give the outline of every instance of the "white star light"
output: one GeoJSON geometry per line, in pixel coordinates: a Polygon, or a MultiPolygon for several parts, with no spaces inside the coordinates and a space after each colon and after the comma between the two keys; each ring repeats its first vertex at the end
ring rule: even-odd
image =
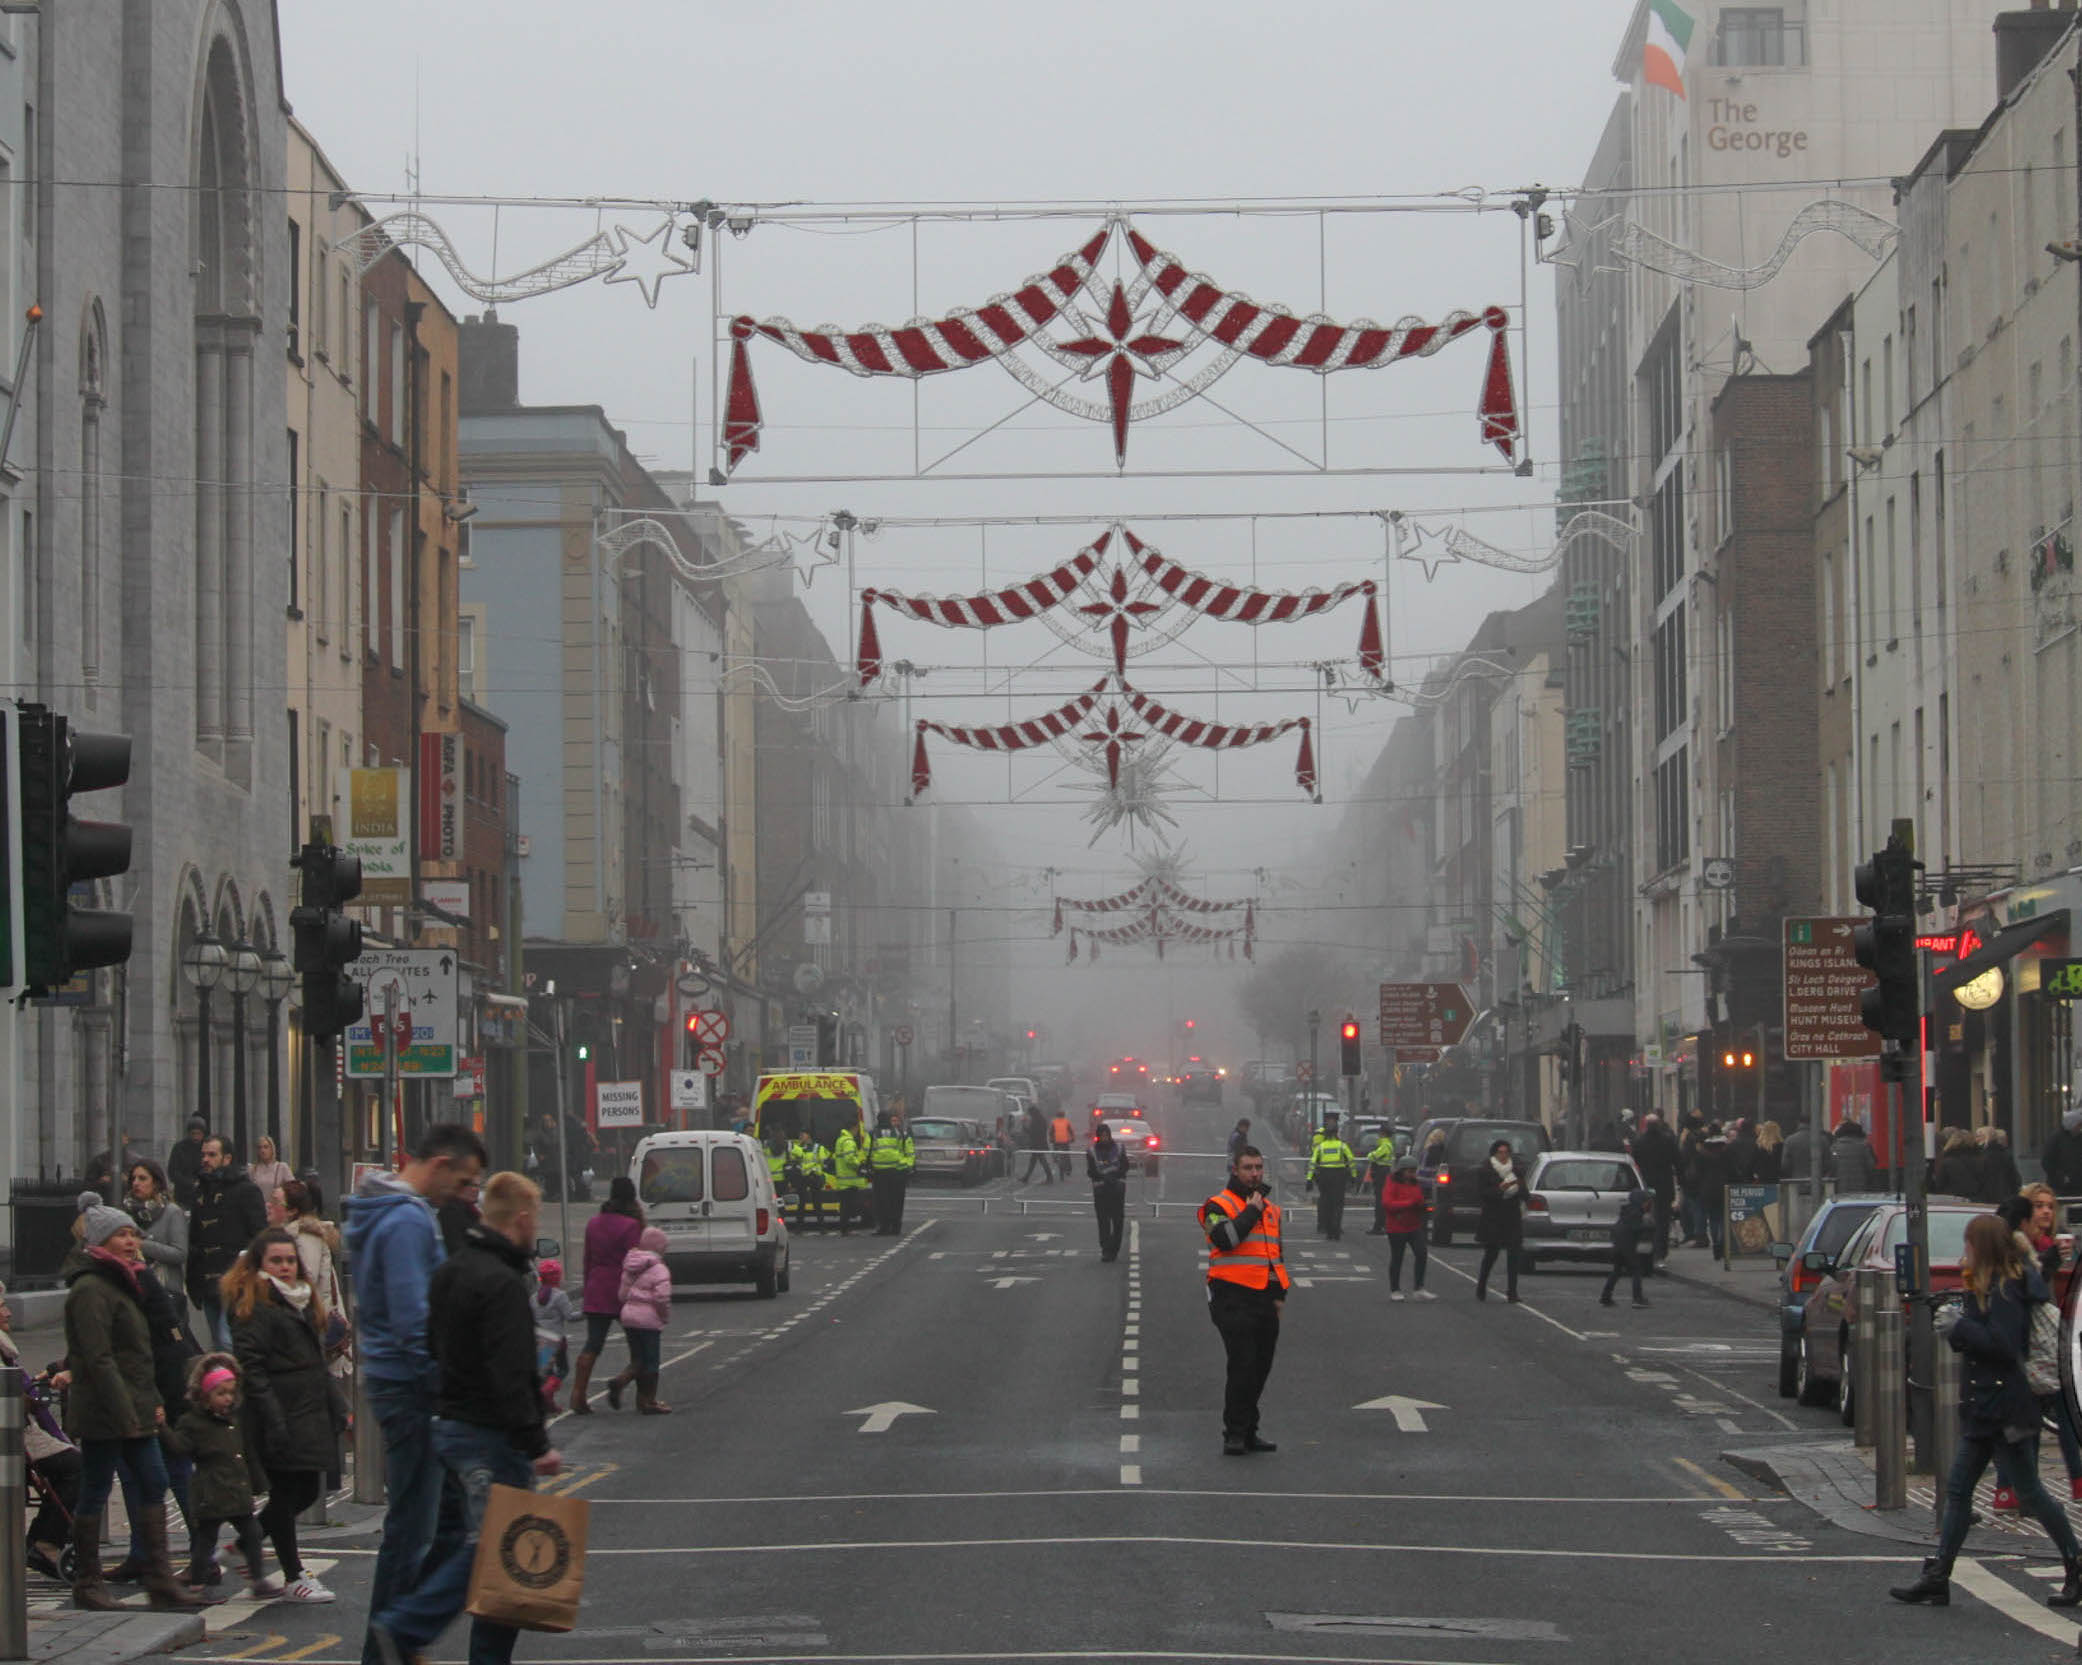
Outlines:
{"type": "Polygon", "coordinates": [[[1424,567],[1427,582],[1435,580],[1439,566],[1458,563],[1462,558],[1451,546],[1446,531],[1425,526],[1413,520],[1402,519],[1395,523],[1399,558],[1419,563],[1424,567]]]}
{"type": "Polygon", "coordinates": [[[616,226],[616,237],[621,258],[602,280],[608,284],[631,282],[637,284],[648,306],[653,309],[657,307],[659,286],[668,278],[698,272],[698,259],[684,258],[674,247],[676,218],[668,217],[648,235],[637,235],[625,226],[616,226]]]}

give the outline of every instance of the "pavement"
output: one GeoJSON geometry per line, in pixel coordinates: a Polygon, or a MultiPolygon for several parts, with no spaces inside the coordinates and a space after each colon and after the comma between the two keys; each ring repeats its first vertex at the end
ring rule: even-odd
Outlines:
{"type": "MultiPolygon", "coordinates": [[[[1929,1540],[1911,1529],[1891,1541],[1830,1512],[1749,1459],[1762,1451],[1814,1455],[1842,1441],[1831,1415],[1777,1398],[1774,1321],[1701,1251],[1649,1285],[1650,1307],[1600,1307],[1601,1268],[1548,1269],[1524,1278],[1522,1304],[1473,1300],[1476,1249],[1434,1251],[1430,1303],[1388,1301],[1386,1245],[1352,1207],[1341,1239],[1319,1237],[1298,1183],[1279,1182],[1296,1285],[1263,1408],[1278,1452],[1230,1460],[1219,1452],[1220,1344],[1207,1319],[1193,1204],[1220,1181],[1219,1148],[1236,1110],[1159,1111],[1168,1155],[1133,1207],[1128,1253],[1100,1263],[1084,1189],[998,1183],[967,1192],[914,1190],[902,1238],[798,1236],[792,1292],[766,1302],[745,1291],[683,1291],[664,1349],[669,1419],[607,1412],[555,1426],[569,1468],[550,1486],[591,1503],[586,1598],[576,1632],[523,1638],[520,1657],[560,1665],[618,1662],[1181,1660],[1515,1665],[1588,1653],[1616,1665],[1697,1657],[1778,1660],[1807,1639],[1856,1636],[1856,1654],[1900,1665],[2074,1659],[2076,1625],[2043,1607],[2048,1567],[2021,1536],[1976,1541],[1945,1612],[1899,1607],[1884,1592],[1911,1572],[1929,1540]]],[[[178,1660],[356,1661],[377,1523],[364,1511],[312,1542],[342,1600],[331,1608],[268,1606],[225,1615],[178,1660]]],[[[431,1657],[461,1659],[467,1637],[454,1627],[431,1657]]]]}

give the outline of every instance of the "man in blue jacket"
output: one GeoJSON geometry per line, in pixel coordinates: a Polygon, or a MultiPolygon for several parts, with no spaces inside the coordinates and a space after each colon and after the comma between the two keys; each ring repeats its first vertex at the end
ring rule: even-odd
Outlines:
{"type": "MultiPolygon", "coordinates": [[[[486,1168],[486,1150],[476,1134],[457,1124],[438,1124],[425,1130],[398,1173],[369,1174],[346,1203],[346,1239],[356,1301],[357,1359],[371,1410],[383,1433],[387,1502],[371,1592],[370,1613],[378,1613],[415,1585],[434,1539],[445,1473],[433,1447],[432,1429],[438,1373],[427,1335],[428,1293],[435,1272],[445,1258],[436,1209],[486,1168]]],[[[382,1657],[373,1634],[363,1644],[364,1665],[380,1665],[382,1657]]],[[[463,1528],[459,1499],[453,1529],[463,1528]]]]}

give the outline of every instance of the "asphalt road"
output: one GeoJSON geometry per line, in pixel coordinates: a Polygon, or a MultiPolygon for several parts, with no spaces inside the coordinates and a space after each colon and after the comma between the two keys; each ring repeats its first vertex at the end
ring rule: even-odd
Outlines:
{"type": "MultiPolygon", "coordinates": [[[[1596,1272],[1544,1272],[1525,1279],[1523,1306],[1473,1300],[1473,1249],[1434,1254],[1435,1303],[1387,1302],[1385,1246],[1355,1210],[1340,1243],[1317,1242],[1298,1181],[1283,1183],[1296,1288],[1264,1410],[1279,1452],[1233,1460],[1219,1452],[1220,1343],[1207,1319],[1191,1203],[1215,1187],[1220,1147],[1235,1110],[1159,1114],[1167,1153],[1118,1264],[1101,1264],[1082,1185],[916,1193],[903,1239],[798,1237],[792,1294],[687,1293],[665,1347],[671,1419],[609,1413],[555,1429],[573,1470],[555,1485],[593,1503],[585,1614],[575,1634],[524,1638],[520,1657],[547,1661],[1272,1660],[1475,1662],[1735,1660],[2073,1660],[2076,1627],[2038,1606],[2046,1581],[2017,1563],[1973,1563],[1947,1612],[1901,1608],[1884,1594],[1913,1564],[1897,1545],[1844,1532],[1721,1463],[1725,1448],[1831,1431],[1827,1416],[1777,1399],[1770,1315],[1708,1291],[1656,1280],[1649,1310],[1599,1307],[1596,1272]]],[[[355,1659],[373,1536],[329,1541],[336,1608],[267,1607],[183,1659],[355,1659]]],[[[434,1657],[463,1657],[459,1625],[434,1657]]]]}

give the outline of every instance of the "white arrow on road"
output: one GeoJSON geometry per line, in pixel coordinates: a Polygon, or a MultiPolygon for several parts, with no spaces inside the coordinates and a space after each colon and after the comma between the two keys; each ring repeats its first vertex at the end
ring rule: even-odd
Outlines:
{"type": "Polygon", "coordinates": [[[993,1287],[1000,1290],[1011,1288],[1025,1283],[1041,1281],[1037,1278],[1020,1276],[1006,1276],[993,1279],[993,1287]]]}
{"type": "Polygon", "coordinates": [[[1422,1413],[1428,1410],[1445,1410],[1446,1406],[1399,1395],[1390,1395],[1357,1405],[1353,1408],[1359,1410],[1387,1410],[1394,1416],[1399,1431],[1424,1433],[1429,1430],[1422,1413]]]}
{"type": "Polygon", "coordinates": [[[874,1406],[858,1408],[841,1414],[863,1416],[867,1419],[857,1431],[863,1434],[874,1434],[888,1431],[901,1416],[909,1414],[938,1414],[931,1409],[900,1401],[888,1401],[874,1406]]]}

